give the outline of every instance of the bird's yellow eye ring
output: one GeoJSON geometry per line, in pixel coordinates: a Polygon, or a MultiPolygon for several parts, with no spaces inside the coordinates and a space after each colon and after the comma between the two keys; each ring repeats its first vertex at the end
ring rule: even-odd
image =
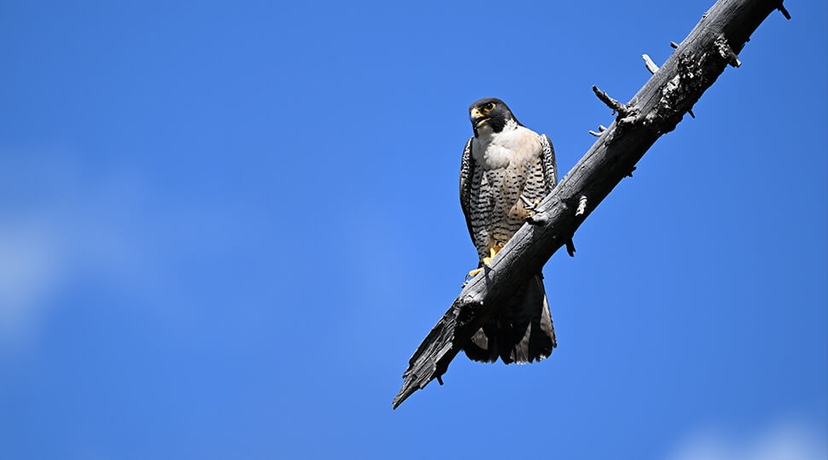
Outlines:
{"type": "Polygon", "coordinates": [[[488,112],[487,113],[491,111],[495,108],[495,104],[492,102],[488,102],[490,103],[485,104],[483,108],[484,112],[488,112]]]}

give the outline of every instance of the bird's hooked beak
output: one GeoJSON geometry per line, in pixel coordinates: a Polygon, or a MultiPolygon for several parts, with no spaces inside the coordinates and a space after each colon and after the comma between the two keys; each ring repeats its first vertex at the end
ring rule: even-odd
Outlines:
{"type": "Polygon", "coordinates": [[[470,119],[474,129],[478,129],[483,126],[487,122],[488,122],[490,118],[485,116],[478,108],[475,108],[470,111],[470,119]]]}

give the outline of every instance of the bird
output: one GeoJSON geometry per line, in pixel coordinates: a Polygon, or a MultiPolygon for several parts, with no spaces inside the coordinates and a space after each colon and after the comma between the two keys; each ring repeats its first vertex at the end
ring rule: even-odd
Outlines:
{"type": "MultiPolygon", "coordinates": [[[[558,184],[554,148],[548,135],[540,135],[521,124],[504,101],[497,98],[483,98],[472,103],[468,109],[474,135],[466,142],[462,155],[460,181],[460,202],[470,236],[479,256],[478,269],[470,271],[468,277],[476,276],[534,212],[534,207],[558,184]]],[[[504,303],[495,307],[495,315],[477,331],[462,348],[469,359],[482,362],[496,362],[499,358],[506,364],[540,361],[550,356],[557,343],[542,273],[537,272],[504,303]]]]}

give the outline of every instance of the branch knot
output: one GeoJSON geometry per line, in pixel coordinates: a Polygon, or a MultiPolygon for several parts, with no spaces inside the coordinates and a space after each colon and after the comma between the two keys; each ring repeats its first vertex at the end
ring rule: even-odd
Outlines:
{"type": "Polygon", "coordinates": [[[739,61],[738,56],[733,50],[728,42],[723,35],[716,38],[714,43],[719,54],[722,58],[726,59],[728,63],[732,66],[737,68],[741,66],[741,62],[739,61]]]}

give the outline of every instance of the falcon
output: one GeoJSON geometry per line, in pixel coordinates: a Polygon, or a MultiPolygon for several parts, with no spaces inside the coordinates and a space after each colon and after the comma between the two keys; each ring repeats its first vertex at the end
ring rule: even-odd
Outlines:
{"type": "MultiPolygon", "coordinates": [[[[469,112],[474,134],[466,143],[462,156],[460,182],[460,201],[470,235],[479,255],[479,268],[468,273],[475,277],[532,214],[534,206],[554,188],[557,182],[555,155],[549,136],[538,134],[522,125],[503,101],[496,98],[483,98],[470,105],[469,112]]],[[[510,299],[495,308],[495,317],[478,330],[463,350],[470,359],[483,362],[495,362],[499,358],[506,364],[539,361],[549,356],[556,346],[555,332],[540,271],[517,290],[510,299]]]]}

